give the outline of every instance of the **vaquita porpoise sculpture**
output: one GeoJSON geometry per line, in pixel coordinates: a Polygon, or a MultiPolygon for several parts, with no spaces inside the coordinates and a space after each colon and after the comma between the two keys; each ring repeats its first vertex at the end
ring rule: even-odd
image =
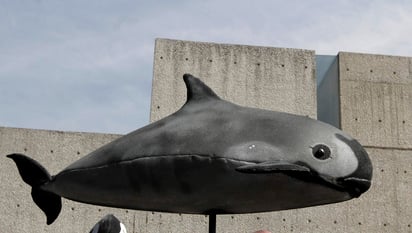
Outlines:
{"type": "Polygon", "coordinates": [[[32,198],[47,216],[47,223],[51,224],[59,215],[61,208],[61,197],[85,203],[106,206],[142,210],[194,214],[234,214],[284,210],[340,202],[359,196],[370,188],[372,175],[372,165],[367,153],[359,143],[341,130],[327,124],[302,116],[240,106],[221,99],[204,83],[191,75],[187,74],[183,77],[187,87],[187,100],[181,109],[169,116],[126,135],[94,151],[72,164],[53,177],[37,162],[22,154],[7,155],[16,163],[22,179],[32,187],[32,198]]]}

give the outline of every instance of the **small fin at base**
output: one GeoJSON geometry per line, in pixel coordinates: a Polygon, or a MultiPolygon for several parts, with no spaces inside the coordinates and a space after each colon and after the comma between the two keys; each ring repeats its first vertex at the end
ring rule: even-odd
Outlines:
{"type": "Polygon", "coordinates": [[[236,171],[244,173],[278,173],[299,172],[310,172],[310,168],[302,165],[287,162],[283,161],[267,161],[269,162],[258,163],[256,164],[244,165],[237,168],[236,167],[236,171]]]}

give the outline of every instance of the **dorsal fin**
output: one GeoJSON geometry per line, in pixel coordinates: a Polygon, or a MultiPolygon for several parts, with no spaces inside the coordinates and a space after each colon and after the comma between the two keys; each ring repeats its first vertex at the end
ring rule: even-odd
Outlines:
{"type": "Polygon", "coordinates": [[[187,88],[187,99],[186,103],[190,102],[191,101],[210,100],[214,99],[216,100],[220,99],[212,89],[205,84],[199,79],[190,74],[184,74],[183,77],[185,83],[187,88]]]}

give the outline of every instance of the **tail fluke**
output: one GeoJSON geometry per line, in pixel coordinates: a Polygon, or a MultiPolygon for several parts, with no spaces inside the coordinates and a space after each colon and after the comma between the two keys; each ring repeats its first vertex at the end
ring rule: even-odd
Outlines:
{"type": "Polygon", "coordinates": [[[33,200],[37,205],[45,214],[47,217],[47,225],[53,223],[58,216],[61,210],[62,205],[61,202],[61,197],[53,193],[42,190],[41,187],[44,184],[51,181],[51,177],[45,168],[36,161],[24,155],[20,154],[11,154],[6,156],[11,158],[16,164],[20,174],[24,182],[28,184],[33,188],[31,193],[33,200]]]}

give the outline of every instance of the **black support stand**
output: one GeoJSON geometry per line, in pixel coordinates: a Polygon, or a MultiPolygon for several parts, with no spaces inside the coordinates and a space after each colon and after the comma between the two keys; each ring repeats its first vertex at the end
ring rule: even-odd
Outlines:
{"type": "Polygon", "coordinates": [[[216,233],[216,214],[209,214],[209,233],[216,233]]]}

